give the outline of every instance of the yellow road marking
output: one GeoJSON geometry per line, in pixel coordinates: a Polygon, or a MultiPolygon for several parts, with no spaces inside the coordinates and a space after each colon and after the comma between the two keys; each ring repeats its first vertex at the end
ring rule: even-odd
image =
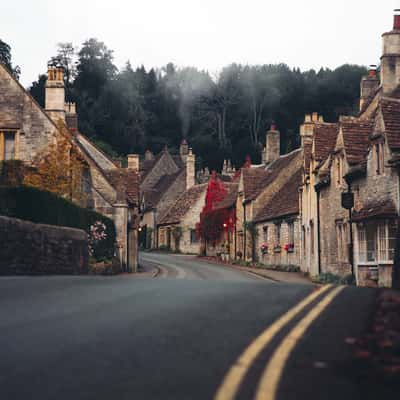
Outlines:
{"type": "Polygon", "coordinates": [[[214,398],[216,400],[233,400],[235,397],[241,383],[252,363],[278,332],[293,318],[320,295],[330,289],[332,285],[327,285],[312,293],[283,315],[270,326],[259,336],[254,340],[240,356],[235,363],[230,369],[224,379],[221,385],[218,389],[214,398]]]}
{"type": "Polygon", "coordinates": [[[274,400],[276,396],[278,385],[288,358],[291,352],[305,332],[316,318],[325,310],[334,299],[344,288],[343,286],[335,289],[327,295],[295,326],[283,340],[274,353],[262,375],[256,394],[256,400],[274,400]]]}

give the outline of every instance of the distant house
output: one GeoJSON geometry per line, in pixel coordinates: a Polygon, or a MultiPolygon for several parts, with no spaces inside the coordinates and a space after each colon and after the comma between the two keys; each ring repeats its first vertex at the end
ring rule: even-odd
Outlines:
{"type": "Polygon", "coordinates": [[[206,184],[201,184],[193,186],[180,195],[163,217],[157,222],[157,234],[159,247],[164,247],[176,251],[187,253],[199,254],[200,248],[200,241],[197,235],[196,226],[199,221],[199,217],[204,205],[207,186],[206,184]]]}
{"type": "Polygon", "coordinates": [[[62,67],[49,64],[46,88],[45,109],[42,109],[4,66],[0,64],[0,161],[21,160],[25,165],[35,167],[37,162],[54,150],[54,145],[66,139],[68,143],[64,156],[71,158],[72,152],[77,152],[84,165],[79,177],[84,195],[82,199],[70,198],[75,202],[98,211],[114,220],[116,228],[118,253],[122,264],[128,269],[134,271],[137,267],[137,231],[139,216],[139,160],[137,155],[128,156],[128,169],[120,168],[83,135],[79,132],[75,104],[65,103],[64,72],[62,67]]]}
{"type": "Polygon", "coordinates": [[[154,156],[150,151],[146,151],[144,160],[140,166],[140,187],[141,209],[142,216],[141,223],[141,228],[142,247],[148,247],[155,248],[159,246],[158,239],[156,232],[157,226],[160,220],[167,211],[174,203],[177,198],[188,189],[195,185],[196,181],[195,176],[195,156],[184,139],[180,146],[180,155],[172,155],[166,147],[158,155],[154,156]]]}

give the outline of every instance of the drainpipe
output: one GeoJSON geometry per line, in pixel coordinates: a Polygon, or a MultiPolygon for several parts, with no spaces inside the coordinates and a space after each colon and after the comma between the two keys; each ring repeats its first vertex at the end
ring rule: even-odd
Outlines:
{"type": "Polygon", "coordinates": [[[246,238],[247,234],[246,227],[246,206],[244,202],[243,204],[243,210],[244,214],[243,219],[243,229],[244,233],[243,242],[244,245],[243,252],[244,261],[246,261],[246,238]]]}
{"type": "Polygon", "coordinates": [[[318,250],[317,248],[318,266],[318,274],[322,273],[321,272],[321,243],[320,224],[320,192],[319,188],[315,188],[317,196],[317,244],[318,250]]]}
{"type": "Polygon", "coordinates": [[[234,236],[234,258],[236,261],[237,257],[237,228],[236,211],[236,207],[235,210],[235,219],[234,236]]]}

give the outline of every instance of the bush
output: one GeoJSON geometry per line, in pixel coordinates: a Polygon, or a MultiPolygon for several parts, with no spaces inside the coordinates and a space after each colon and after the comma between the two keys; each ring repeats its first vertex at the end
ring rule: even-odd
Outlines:
{"type": "Polygon", "coordinates": [[[115,226],[112,220],[94,211],[80,207],[67,200],[49,192],[26,186],[19,186],[15,187],[0,187],[0,215],[26,220],[37,223],[75,228],[84,230],[89,233],[91,225],[98,221],[100,221],[106,225],[107,237],[96,250],[96,257],[101,258],[109,258],[113,256],[116,237],[115,226]]]}

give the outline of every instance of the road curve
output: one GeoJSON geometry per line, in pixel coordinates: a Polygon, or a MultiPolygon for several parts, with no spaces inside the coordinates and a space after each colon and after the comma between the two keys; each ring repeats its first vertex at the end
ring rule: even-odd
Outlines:
{"type": "MultiPolygon", "coordinates": [[[[79,276],[29,277],[0,277],[0,399],[57,399],[202,400],[213,399],[227,373],[251,343],[312,293],[315,288],[311,285],[273,283],[236,270],[199,263],[186,257],[150,254],[146,259],[165,264],[166,279],[139,279],[132,275],[109,277],[79,276]]],[[[366,327],[375,295],[372,289],[344,288],[312,324],[294,346],[282,371],[277,392],[277,400],[360,399],[359,383],[355,381],[349,363],[350,348],[345,343],[345,337],[359,335],[366,327]]],[[[275,333],[265,348],[261,347],[255,359],[250,362],[234,400],[253,399],[268,362],[285,338],[317,305],[311,302],[297,314],[293,314],[275,333]]]]}
{"type": "Polygon", "coordinates": [[[195,256],[179,255],[173,255],[162,253],[140,253],[140,262],[158,266],[161,272],[158,277],[164,278],[185,279],[198,279],[224,281],[262,281],[270,283],[273,283],[274,281],[267,279],[245,271],[236,270],[231,268],[216,264],[208,263],[197,260],[195,256]]]}

